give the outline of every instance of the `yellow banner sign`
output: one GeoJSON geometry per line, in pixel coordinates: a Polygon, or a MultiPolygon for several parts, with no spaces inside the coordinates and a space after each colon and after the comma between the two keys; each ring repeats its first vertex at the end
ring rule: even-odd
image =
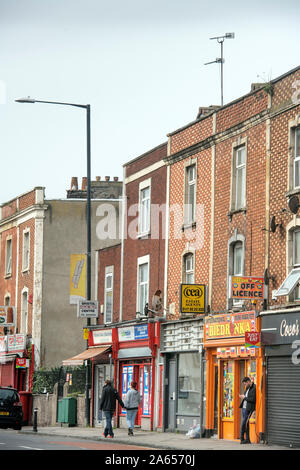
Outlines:
{"type": "Polygon", "coordinates": [[[70,304],[77,304],[79,300],[86,300],[86,254],[71,254],[70,271],[70,304]]]}
{"type": "Polygon", "coordinates": [[[204,313],[206,304],[205,285],[201,284],[181,284],[180,289],[180,309],[181,313],[204,313]]]}

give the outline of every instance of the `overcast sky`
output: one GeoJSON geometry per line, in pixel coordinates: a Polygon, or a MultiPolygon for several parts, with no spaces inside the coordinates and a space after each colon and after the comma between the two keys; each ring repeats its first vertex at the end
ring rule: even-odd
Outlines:
{"type": "Polygon", "coordinates": [[[43,104],[20,104],[13,102],[18,97],[29,96],[42,100],[91,104],[92,178],[109,176],[122,178],[123,164],[166,141],[167,134],[195,120],[199,106],[220,105],[220,64],[203,65],[220,57],[220,44],[208,38],[235,32],[235,39],[226,39],[224,43],[224,104],[249,92],[252,82],[274,79],[299,65],[299,38],[300,0],[254,0],[250,2],[215,0],[210,2],[201,0],[0,0],[0,194],[0,204],[37,186],[46,186],[46,198],[65,198],[72,176],[86,176],[86,115],[84,109],[43,104]]]}

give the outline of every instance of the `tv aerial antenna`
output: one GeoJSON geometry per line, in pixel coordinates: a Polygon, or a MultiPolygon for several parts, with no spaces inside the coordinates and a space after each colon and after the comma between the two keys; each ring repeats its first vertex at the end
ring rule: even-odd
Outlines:
{"type": "Polygon", "coordinates": [[[204,65],[206,65],[214,63],[220,63],[221,71],[221,106],[223,106],[223,65],[225,61],[223,57],[223,44],[225,39],[234,39],[235,35],[235,33],[231,32],[233,33],[227,33],[224,35],[210,38],[210,40],[217,40],[217,41],[221,46],[221,57],[217,58],[213,61],[205,63],[204,65]]]}

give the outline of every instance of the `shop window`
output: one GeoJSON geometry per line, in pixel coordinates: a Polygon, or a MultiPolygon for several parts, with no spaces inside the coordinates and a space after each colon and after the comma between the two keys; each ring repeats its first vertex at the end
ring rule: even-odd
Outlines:
{"type": "Polygon", "coordinates": [[[234,414],[234,361],[230,360],[228,361],[224,361],[223,366],[223,405],[222,418],[233,418],[234,414]]]}
{"type": "Polygon", "coordinates": [[[200,409],[200,391],[201,387],[200,380],[200,373],[201,367],[199,354],[191,353],[183,353],[179,354],[178,365],[178,408],[177,413],[183,415],[187,414],[190,415],[199,415],[200,409]]]}
{"type": "Polygon", "coordinates": [[[183,256],[183,270],[184,268],[183,277],[183,282],[187,284],[193,284],[194,282],[194,255],[191,253],[189,253],[183,256]]]}

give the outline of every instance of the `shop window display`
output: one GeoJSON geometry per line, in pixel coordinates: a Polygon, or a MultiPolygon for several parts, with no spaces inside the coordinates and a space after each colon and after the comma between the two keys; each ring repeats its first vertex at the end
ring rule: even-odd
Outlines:
{"type": "Polygon", "coordinates": [[[225,361],[223,365],[223,418],[233,418],[234,414],[234,370],[233,372],[234,365],[234,361],[225,361]]]}

